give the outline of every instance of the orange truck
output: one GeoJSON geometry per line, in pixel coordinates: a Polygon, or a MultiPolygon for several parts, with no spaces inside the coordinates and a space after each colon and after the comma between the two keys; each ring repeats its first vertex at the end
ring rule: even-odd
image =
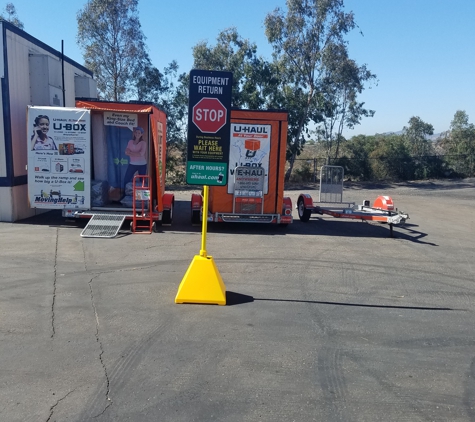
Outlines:
{"type": "MultiPolygon", "coordinates": [[[[286,225],[293,222],[291,198],[284,196],[284,181],[286,157],[288,119],[288,113],[284,111],[260,111],[231,109],[231,120],[229,162],[227,180],[227,186],[209,186],[208,222],[229,222],[268,223],[286,225]]],[[[199,224],[202,218],[203,195],[193,193],[191,201],[191,218],[193,224],[199,224]]]]}

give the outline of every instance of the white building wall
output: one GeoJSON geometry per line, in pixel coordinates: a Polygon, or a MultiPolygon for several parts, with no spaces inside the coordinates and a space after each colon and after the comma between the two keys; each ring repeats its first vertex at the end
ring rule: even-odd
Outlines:
{"type": "Polygon", "coordinates": [[[31,47],[31,43],[19,36],[7,30],[7,34],[6,38],[7,44],[7,58],[9,95],[10,119],[12,142],[14,177],[27,175],[26,164],[27,160],[26,123],[26,114],[27,106],[30,102],[28,54],[31,47]]]}
{"type": "MultiPolygon", "coordinates": [[[[7,30],[7,56],[8,76],[10,99],[10,119],[12,140],[14,177],[27,175],[27,152],[28,138],[31,134],[26,127],[27,105],[31,104],[30,87],[30,77],[29,54],[35,53],[48,54],[47,52],[17,34],[7,30]]],[[[37,214],[37,210],[30,208],[28,201],[27,185],[21,186],[14,186],[11,193],[12,221],[26,218],[37,214]]]]}
{"type": "MultiPolygon", "coordinates": [[[[28,140],[32,133],[32,128],[26,128],[27,114],[27,106],[31,104],[29,54],[41,54],[48,55],[55,60],[59,60],[58,56],[50,52],[34,42],[6,28],[6,41],[8,73],[5,75],[8,77],[10,118],[12,145],[14,177],[27,176],[27,154],[28,140]]],[[[28,201],[27,184],[19,186],[9,187],[0,187],[0,221],[14,221],[32,216],[45,211],[30,208],[28,201]]],[[[70,107],[75,107],[75,86],[74,79],[75,75],[91,77],[88,73],[66,61],[64,62],[65,106],[70,107]]],[[[4,132],[0,126],[0,156],[5,157],[4,151],[7,140],[3,139],[4,132]]],[[[0,177],[6,177],[6,166],[0,162],[0,177]]],[[[52,104],[34,104],[47,106],[52,104]]],[[[0,117],[6,114],[0,113],[0,117]]]]}
{"type": "MultiPolygon", "coordinates": [[[[2,95],[2,85],[0,84],[0,177],[7,177],[6,162],[5,140],[4,123],[3,118],[1,118],[2,115],[3,117],[3,102],[1,101],[2,95]]],[[[0,221],[2,221],[1,218],[0,221]]]]}

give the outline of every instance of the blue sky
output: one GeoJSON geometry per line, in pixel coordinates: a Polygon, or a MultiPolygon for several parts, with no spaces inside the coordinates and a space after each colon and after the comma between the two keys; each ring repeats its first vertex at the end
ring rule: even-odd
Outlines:
{"type": "MultiPolygon", "coordinates": [[[[360,64],[365,64],[378,78],[378,85],[366,90],[360,98],[367,107],[376,111],[374,118],[366,118],[353,131],[344,131],[347,137],[359,134],[371,134],[402,130],[413,115],[433,125],[436,133],[447,130],[456,110],[466,110],[471,123],[475,123],[475,0],[345,0],[346,11],[353,11],[363,36],[355,31],[348,36],[350,56],[360,64]]],[[[140,19],[153,64],[161,70],[172,60],[177,60],[181,72],[188,72],[192,66],[192,47],[204,39],[214,46],[218,32],[234,25],[241,36],[257,44],[259,54],[270,61],[272,50],[265,37],[263,23],[266,14],[278,7],[285,7],[285,0],[242,0],[238,2],[225,0],[176,0],[172,1],[152,0],[139,0],[140,19]]],[[[19,19],[24,23],[26,32],[58,50],[64,40],[65,54],[79,63],[83,63],[81,53],[76,44],[76,12],[86,4],[86,0],[46,0],[39,5],[31,0],[10,0],[15,5],[19,19]]],[[[4,9],[7,1],[1,1],[0,8],[4,9]]]]}

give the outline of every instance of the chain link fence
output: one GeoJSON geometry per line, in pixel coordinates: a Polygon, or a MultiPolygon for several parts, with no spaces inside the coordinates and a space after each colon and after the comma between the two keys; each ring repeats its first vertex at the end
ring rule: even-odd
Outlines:
{"type": "Polygon", "coordinates": [[[357,181],[391,181],[420,180],[438,178],[463,178],[475,176],[475,155],[434,155],[434,156],[373,158],[356,159],[343,157],[338,159],[314,158],[296,158],[291,178],[291,182],[318,182],[320,169],[324,164],[342,166],[345,172],[345,178],[357,181]]]}

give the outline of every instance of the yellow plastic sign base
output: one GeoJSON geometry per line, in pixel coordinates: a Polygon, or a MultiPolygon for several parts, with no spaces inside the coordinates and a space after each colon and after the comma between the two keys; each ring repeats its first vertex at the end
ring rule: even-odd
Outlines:
{"type": "Polygon", "coordinates": [[[174,302],[178,304],[187,303],[194,303],[211,304],[226,305],[226,289],[215,263],[211,256],[204,257],[199,255],[195,255],[180,285],[174,302]]]}

